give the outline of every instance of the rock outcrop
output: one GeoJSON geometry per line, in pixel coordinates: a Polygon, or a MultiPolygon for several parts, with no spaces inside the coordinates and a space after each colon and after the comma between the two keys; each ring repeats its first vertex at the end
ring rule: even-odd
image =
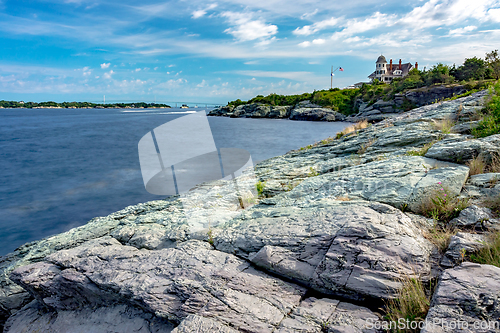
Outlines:
{"type": "MultiPolygon", "coordinates": [[[[0,260],[0,314],[5,322],[5,332],[53,331],[58,332],[112,332],[380,332],[371,324],[382,321],[380,309],[384,302],[395,297],[402,286],[402,279],[409,276],[427,283],[440,279],[427,320],[460,319],[472,323],[478,320],[497,320],[500,288],[497,277],[499,268],[467,263],[468,256],[482,247],[486,238],[481,233],[499,228],[499,222],[490,210],[479,206],[484,195],[499,193],[498,174],[481,174],[470,177],[465,161],[476,153],[493,156],[500,144],[495,136],[474,140],[467,134],[444,134],[434,124],[443,119],[466,119],[481,107],[485,92],[452,101],[422,107],[390,118],[332,141],[288,153],[259,163],[255,170],[263,188],[262,197],[245,209],[226,203],[225,198],[236,193],[233,182],[223,180],[199,185],[184,197],[174,197],[129,207],[108,216],[96,218],[85,225],[62,234],[24,245],[0,260]],[[460,196],[475,202],[449,224],[461,230],[452,239],[443,255],[428,235],[434,230],[434,221],[419,215],[429,200],[445,187],[449,196],[460,196]],[[210,221],[202,221],[204,215],[197,216],[196,228],[182,203],[187,200],[212,207],[210,221]]],[[[260,116],[302,114],[304,109],[322,109],[303,102],[299,108],[291,110],[259,107],[226,111],[234,116],[260,116]]]]}

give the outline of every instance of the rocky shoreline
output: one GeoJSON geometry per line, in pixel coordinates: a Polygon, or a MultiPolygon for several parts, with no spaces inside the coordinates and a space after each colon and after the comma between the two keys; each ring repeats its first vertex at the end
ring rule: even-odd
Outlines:
{"type": "MultiPolygon", "coordinates": [[[[499,174],[486,173],[470,176],[466,162],[479,155],[487,159],[500,153],[500,134],[476,140],[465,130],[450,134],[437,130],[436,123],[450,118],[457,122],[457,129],[466,127],[483,104],[486,91],[459,99],[425,106],[392,117],[334,140],[263,161],[254,169],[262,187],[262,197],[250,208],[242,209],[226,205],[215,206],[215,216],[223,219],[230,216],[226,223],[202,230],[193,230],[186,218],[180,198],[176,197],[131,206],[105,217],[97,217],[79,228],[25,245],[0,260],[0,314],[6,332],[101,332],[381,332],[382,314],[379,308],[402,288],[402,278],[410,276],[427,284],[437,283],[426,320],[431,324],[421,332],[456,332],[455,328],[437,323],[460,321],[472,326],[478,322],[500,323],[500,268],[466,262],[464,256],[476,251],[484,244],[483,232],[500,229],[500,224],[489,209],[481,207],[483,198],[500,195],[499,174]],[[443,250],[428,238],[434,220],[418,215],[420,208],[440,187],[470,203],[451,224],[460,229],[443,250]],[[427,145],[432,145],[419,157],[412,153],[427,145]]],[[[310,117],[308,112],[316,107],[305,103],[298,109],[257,107],[236,109],[228,116],[310,117]]],[[[199,185],[201,199],[209,202],[214,194],[224,200],[233,191],[230,182],[222,181],[199,185]]],[[[314,114],[320,120],[339,119],[336,113],[326,110],[314,114]]],[[[461,330],[465,332],[496,332],[495,328],[461,330]]]]}

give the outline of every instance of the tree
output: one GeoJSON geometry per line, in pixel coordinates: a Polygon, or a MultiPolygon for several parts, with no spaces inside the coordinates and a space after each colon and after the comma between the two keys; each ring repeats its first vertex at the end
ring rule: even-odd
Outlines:
{"type": "Polygon", "coordinates": [[[458,80],[479,80],[484,79],[489,77],[491,72],[488,67],[487,62],[480,58],[475,57],[471,58],[466,58],[463,65],[459,67],[456,71],[456,75],[458,80]]]}
{"type": "Polygon", "coordinates": [[[496,79],[500,79],[500,58],[498,52],[498,50],[494,50],[489,53],[486,54],[486,58],[485,59],[489,68],[490,68],[492,72],[492,76],[496,79]]]}

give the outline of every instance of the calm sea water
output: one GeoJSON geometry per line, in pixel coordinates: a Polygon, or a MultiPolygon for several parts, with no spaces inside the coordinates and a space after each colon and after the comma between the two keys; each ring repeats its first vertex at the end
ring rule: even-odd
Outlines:
{"type": "MultiPolygon", "coordinates": [[[[51,109],[0,109],[0,255],[4,255],[26,242],[59,233],[84,224],[94,216],[103,216],[133,204],[161,198],[145,191],[140,170],[137,145],[142,136],[156,127],[184,115],[186,110],[176,109],[137,110],[51,109]]],[[[344,128],[348,123],[309,122],[267,119],[233,119],[218,117],[208,117],[217,147],[247,149],[251,154],[254,162],[273,157],[333,135],[344,128]]]]}

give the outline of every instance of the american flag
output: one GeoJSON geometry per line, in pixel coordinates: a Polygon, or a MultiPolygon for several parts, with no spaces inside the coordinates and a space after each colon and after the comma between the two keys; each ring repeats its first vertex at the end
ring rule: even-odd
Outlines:
{"type": "Polygon", "coordinates": [[[341,67],[340,66],[339,71],[343,71],[345,70],[341,67]]]}

